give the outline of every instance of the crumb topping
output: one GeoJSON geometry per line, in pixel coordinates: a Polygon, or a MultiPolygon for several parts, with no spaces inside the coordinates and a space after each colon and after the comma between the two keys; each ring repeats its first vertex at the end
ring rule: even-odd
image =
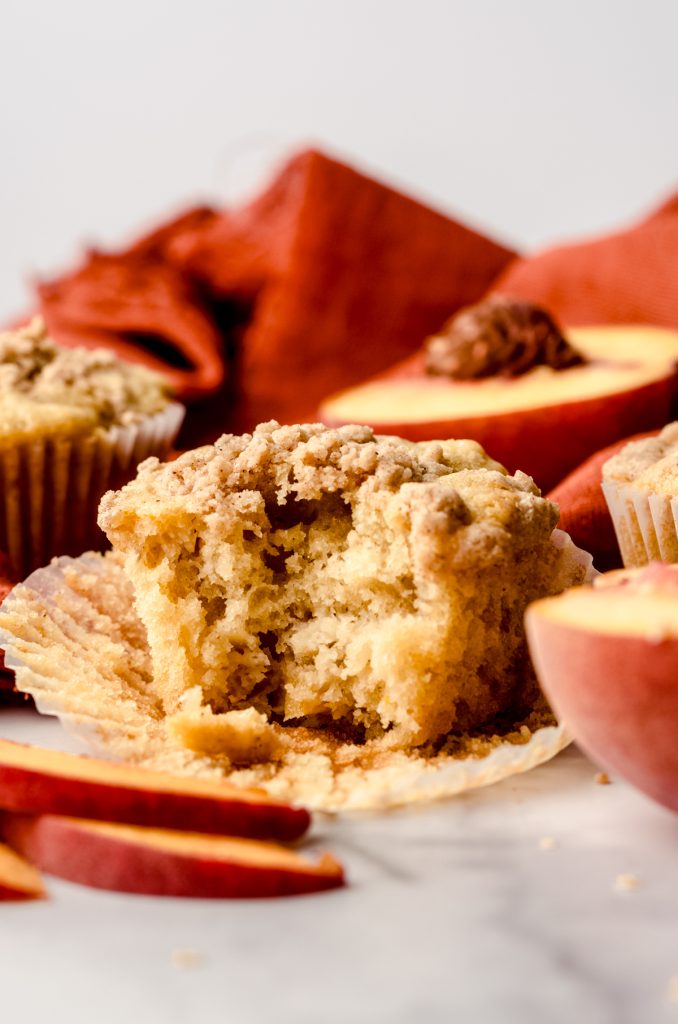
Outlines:
{"type": "Polygon", "coordinates": [[[528,544],[552,530],[558,518],[557,506],[542,498],[532,479],[520,471],[512,477],[473,440],[434,441],[417,444],[393,437],[375,435],[369,427],[350,425],[334,430],[319,424],[283,426],[273,421],[258,426],[252,434],[223,436],[214,445],[186,453],[170,464],[152,458],[141,464],[136,479],[119,492],[106,494],[100,506],[100,524],[104,530],[112,529],[126,509],[153,516],[155,511],[209,516],[211,528],[229,528],[237,516],[256,533],[272,526],[284,526],[287,519],[314,513],[311,504],[335,495],[354,510],[378,502],[384,512],[413,522],[431,559],[437,542],[454,554],[456,564],[469,563],[507,542],[528,544]],[[389,504],[389,497],[398,495],[398,500],[389,504]]]}
{"type": "Polygon", "coordinates": [[[30,324],[16,331],[0,333],[0,404],[3,432],[29,430],[33,425],[57,428],[61,426],[89,428],[97,426],[106,427],[136,422],[143,417],[161,411],[168,404],[168,388],[159,376],[144,368],[125,363],[105,349],[61,348],[48,337],[43,321],[36,317],[30,324]]]}
{"type": "Polygon", "coordinates": [[[630,442],[603,464],[602,472],[603,480],[627,485],[632,484],[635,488],[673,495],[678,494],[678,422],[672,422],[664,427],[658,435],[630,442]]]}

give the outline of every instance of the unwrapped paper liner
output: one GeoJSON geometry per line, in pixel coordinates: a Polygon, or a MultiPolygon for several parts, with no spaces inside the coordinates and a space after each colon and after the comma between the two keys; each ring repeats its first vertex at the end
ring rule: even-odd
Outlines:
{"type": "Polygon", "coordinates": [[[184,417],[184,406],[172,401],[160,412],[145,417],[136,423],[97,429],[83,436],[51,436],[0,450],[0,550],[6,552],[14,574],[18,578],[47,563],[55,555],[78,554],[91,548],[103,548],[105,540],[96,524],[98,503],[106,490],[119,488],[133,476],[137,465],[150,455],[166,456],[175,440],[184,417]]]}
{"type": "Polygon", "coordinates": [[[678,497],[656,494],[613,481],[603,481],[602,488],[611,516],[625,567],[639,567],[655,559],[673,563],[678,562],[678,497]]]}
{"type": "MultiPolygon", "coordinates": [[[[6,664],[14,670],[18,689],[32,695],[40,712],[59,716],[63,724],[96,754],[171,773],[216,778],[228,776],[230,782],[244,786],[258,785],[279,799],[299,801],[313,809],[326,811],[376,809],[446,797],[507,778],[549,760],[570,742],[563,725],[550,725],[532,730],[520,721],[510,727],[511,740],[500,741],[482,756],[462,756],[452,753],[390,752],[377,755],[368,765],[360,763],[360,749],[346,744],[332,750],[308,749],[274,762],[237,769],[219,757],[198,754],[180,746],[167,728],[161,699],[154,687],[150,656],[142,624],[134,611],[132,588],[114,554],[101,555],[89,553],[76,559],[60,558],[16,587],[0,608],[0,644],[5,650],[6,664]]],[[[590,556],[574,546],[567,535],[555,530],[554,542],[562,551],[563,585],[575,576],[589,580],[595,575],[590,556]]]]}

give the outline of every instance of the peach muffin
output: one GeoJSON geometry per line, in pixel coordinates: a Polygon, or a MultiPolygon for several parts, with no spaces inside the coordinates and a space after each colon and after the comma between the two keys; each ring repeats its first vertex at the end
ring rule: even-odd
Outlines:
{"type": "Polygon", "coordinates": [[[324,810],[375,808],[438,798],[496,781],[549,759],[569,741],[540,692],[527,656],[522,614],[530,601],[591,578],[591,558],[554,527],[559,513],[522,472],[511,476],[473,441],[409,442],[354,425],[332,430],[318,424],[283,426],[271,421],[242,436],[224,436],[214,445],[186,453],[172,463],[143,462],[135,479],[102,499],[99,519],[114,551],[59,559],[16,587],[0,608],[0,641],[20,690],[32,694],[41,712],[56,714],[93,749],[137,765],[186,775],[219,778],[324,810]]]}
{"type": "Polygon", "coordinates": [[[678,562],[678,428],[678,422],[668,423],[656,436],[629,442],[602,466],[602,487],[612,518],[625,567],[641,566],[656,558],[669,562],[678,562]]]}
{"type": "Polygon", "coordinates": [[[522,472],[511,477],[472,441],[414,443],[376,435],[367,427],[280,426],[274,422],[259,426],[252,435],[229,436],[165,465],[152,458],[142,465],[135,480],[102,500],[99,519],[134,590],[136,609],[147,633],[156,687],[176,735],[190,748],[230,754],[249,739],[267,752],[296,727],[383,750],[406,749],[439,743],[452,732],[464,733],[535,700],[534,684],[526,665],[523,614],[529,601],[563,588],[561,551],[551,542],[558,511],[522,472]]]}
{"type": "Polygon", "coordinates": [[[0,551],[6,551],[15,574],[19,576],[48,561],[54,554],[77,553],[105,542],[96,525],[96,509],[101,495],[111,486],[119,486],[132,476],[139,461],[152,454],[164,456],[174,440],[183,416],[183,407],[171,401],[164,380],[147,370],[125,363],[104,349],[60,348],[48,338],[42,320],[36,319],[24,328],[0,334],[0,551]]]}

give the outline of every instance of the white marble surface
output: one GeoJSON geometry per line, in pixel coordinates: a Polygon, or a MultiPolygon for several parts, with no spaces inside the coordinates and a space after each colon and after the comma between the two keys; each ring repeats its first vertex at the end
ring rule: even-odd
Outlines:
{"type": "MultiPolygon", "coordinates": [[[[678,1002],[670,998],[671,980],[678,970],[678,820],[615,779],[609,787],[594,783],[595,768],[573,748],[546,766],[486,790],[423,809],[316,821],[313,842],[331,848],[346,864],[350,885],[341,892],[275,901],[210,902],[125,896],[51,881],[49,903],[4,905],[0,912],[0,1020],[20,1024],[32,1021],[167,1024],[186,1022],[242,1024],[345,1024],[349,1022],[460,1022],[626,1024],[678,1021],[678,1002]],[[616,892],[615,880],[620,873],[637,876],[637,889],[616,892]],[[177,966],[172,958],[183,949],[195,954],[193,966],[177,966]],[[549,850],[540,843],[546,836],[555,842],[549,850]]],[[[55,746],[67,745],[58,724],[27,711],[0,711],[0,735],[55,746]]]]}

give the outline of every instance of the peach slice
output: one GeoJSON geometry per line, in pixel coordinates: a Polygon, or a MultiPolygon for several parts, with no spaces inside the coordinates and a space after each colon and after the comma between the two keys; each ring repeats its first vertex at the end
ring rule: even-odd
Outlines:
{"type": "Polygon", "coordinates": [[[558,717],[567,724],[578,743],[595,761],[614,771],[666,807],[678,812],[678,608],[678,566],[655,564],[643,570],[612,572],[598,578],[595,585],[572,589],[560,595],[535,602],[527,609],[526,626],[531,656],[541,684],[558,717]]]}
{"type": "Polygon", "coordinates": [[[0,901],[38,899],[46,896],[41,877],[37,870],[14,851],[4,844],[0,844],[0,901]]]}
{"type": "Polygon", "coordinates": [[[568,329],[567,338],[590,362],[559,371],[540,366],[518,377],[496,377],[470,381],[458,381],[426,374],[422,352],[373,379],[327,398],[318,412],[323,422],[335,426],[353,422],[370,424],[378,433],[395,434],[417,441],[453,437],[473,438],[513,473],[519,468],[533,476],[542,489],[548,490],[592,453],[628,435],[660,426],[670,418],[670,404],[678,389],[678,332],[647,326],[608,326],[568,329]]]}
{"type": "Polygon", "coordinates": [[[98,888],[151,895],[215,898],[245,898],[281,896],[315,892],[339,887],[344,884],[343,868],[327,853],[314,863],[281,846],[249,840],[99,822],[49,815],[32,816],[5,814],[1,823],[2,834],[9,844],[43,871],[70,881],[98,888]]]}
{"type": "Polygon", "coordinates": [[[48,813],[192,831],[275,839],[287,841],[299,838],[310,825],[310,814],[304,809],[278,802],[261,791],[236,787],[226,782],[186,778],[0,740],[0,808],[33,814],[48,813]]]}

